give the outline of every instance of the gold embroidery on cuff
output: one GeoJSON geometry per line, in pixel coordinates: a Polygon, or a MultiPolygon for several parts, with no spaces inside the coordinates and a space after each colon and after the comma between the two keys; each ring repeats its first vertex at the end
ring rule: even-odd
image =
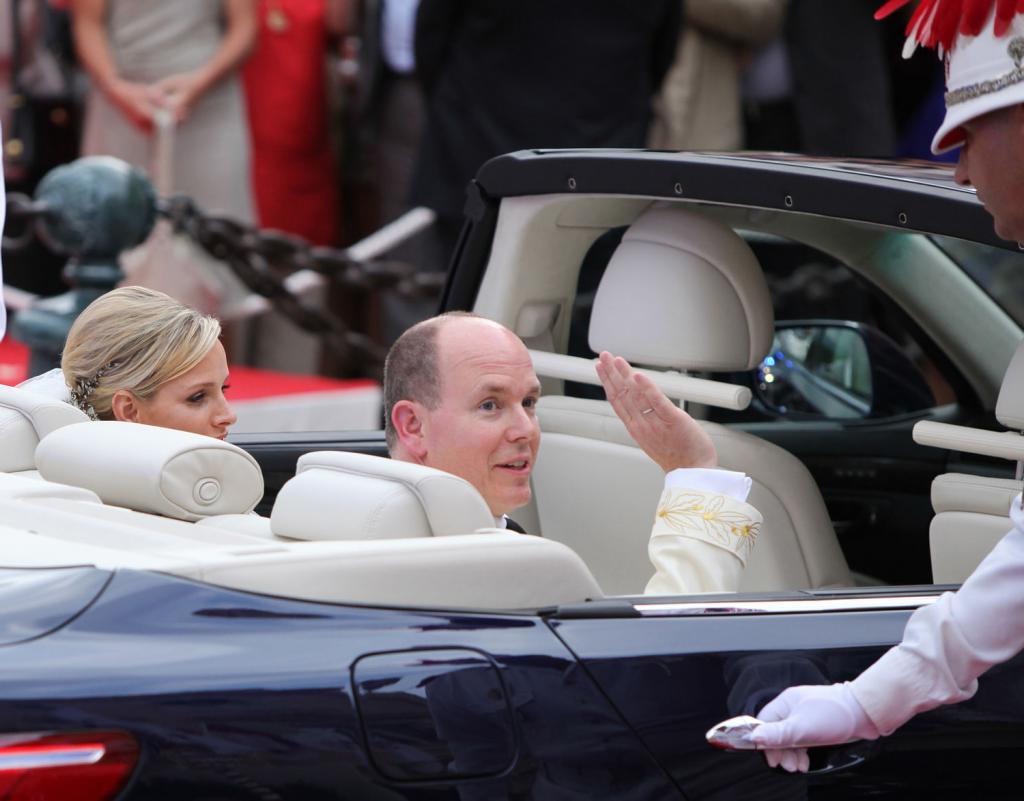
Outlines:
{"type": "Polygon", "coordinates": [[[684,535],[706,540],[734,552],[745,562],[753,547],[760,530],[761,522],[742,512],[727,506],[727,496],[666,490],[663,494],[657,510],[656,533],[659,522],[669,529],[684,535]]]}

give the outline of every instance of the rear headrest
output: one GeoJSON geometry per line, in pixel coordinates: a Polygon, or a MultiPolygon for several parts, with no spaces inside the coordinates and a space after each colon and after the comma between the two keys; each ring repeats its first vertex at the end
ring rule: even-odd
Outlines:
{"type": "Polygon", "coordinates": [[[0,472],[12,472],[35,469],[34,454],[40,440],[58,428],[88,420],[87,416],[80,410],[66,402],[14,387],[0,385],[0,472]]]}
{"type": "Polygon", "coordinates": [[[264,488],[262,474],[254,458],[238,447],[217,439],[187,432],[135,423],[112,421],[95,421],[66,426],[48,435],[36,448],[35,463],[44,479],[93,490],[105,503],[193,522],[212,515],[247,513],[252,510],[262,497],[264,488]]]}
{"type": "Polygon", "coordinates": [[[274,535],[303,540],[345,540],[422,537],[467,534],[482,528],[494,528],[495,521],[481,495],[471,484],[459,477],[430,467],[365,454],[324,451],[305,454],[299,459],[296,476],[288,481],[277,495],[271,515],[271,527],[274,535]]]}
{"type": "Polygon", "coordinates": [[[745,370],[755,367],[770,349],[774,331],[773,309],[764,273],[749,246],[727,226],[687,209],[667,204],[647,210],[631,225],[609,262],[596,293],[589,331],[589,346],[596,352],[607,350],[637,364],[681,370],[745,370]]]}
{"type": "Polygon", "coordinates": [[[1005,373],[997,400],[995,413],[998,421],[1007,428],[1017,431],[1024,431],[1024,341],[1017,348],[1005,373]]]}

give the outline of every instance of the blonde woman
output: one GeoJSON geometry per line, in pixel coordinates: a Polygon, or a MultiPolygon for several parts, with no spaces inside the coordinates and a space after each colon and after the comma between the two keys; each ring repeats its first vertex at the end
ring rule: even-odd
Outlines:
{"type": "Polygon", "coordinates": [[[83,311],[70,329],[60,365],[64,381],[70,389],[70,401],[94,419],[131,421],[182,430],[224,439],[236,417],[224,396],[228,386],[228,370],[224,349],[219,340],[221,330],[218,320],[184,306],[161,292],[131,285],[117,289],[98,298],[83,311]]]}

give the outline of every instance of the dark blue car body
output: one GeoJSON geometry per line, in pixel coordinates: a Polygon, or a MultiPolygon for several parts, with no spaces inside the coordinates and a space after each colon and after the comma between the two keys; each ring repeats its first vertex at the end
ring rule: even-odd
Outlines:
{"type": "MultiPolygon", "coordinates": [[[[792,776],[768,769],[760,755],[717,752],[707,746],[702,733],[724,715],[755,710],[789,682],[851,678],[901,634],[906,610],[772,614],[782,599],[762,600],[763,612],[689,609],[651,615],[639,599],[528,614],[448,613],[325,605],[239,593],[154,573],[82,568],[35,573],[25,579],[56,589],[51,603],[36,601],[35,619],[49,631],[16,631],[7,612],[0,675],[0,718],[5,732],[125,730],[140,741],[139,763],[123,798],[340,799],[716,799],[900,797],[907,798],[1018,797],[1011,767],[1024,737],[1014,700],[1021,697],[1019,663],[995,671],[971,703],[925,715],[890,739],[824,751],[810,776],[792,776]]],[[[9,596],[26,571],[4,571],[9,596]]],[[[820,595],[822,610],[842,596],[820,595]]]]}

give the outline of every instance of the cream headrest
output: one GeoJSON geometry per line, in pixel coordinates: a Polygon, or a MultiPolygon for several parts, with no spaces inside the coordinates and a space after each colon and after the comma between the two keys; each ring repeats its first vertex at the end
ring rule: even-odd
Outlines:
{"type": "Polygon", "coordinates": [[[769,351],[775,329],[771,300],[762,269],[748,245],[727,226],[693,211],[668,204],[647,210],[631,225],[611,259],[596,293],[589,331],[589,346],[596,352],[607,350],[639,365],[686,370],[745,370],[755,367],[769,351]]]}
{"type": "Polygon", "coordinates": [[[88,420],[87,416],[80,410],[63,401],[18,388],[0,385],[0,472],[12,472],[36,469],[34,454],[40,440],[58,428],[88,420]]]}
{"type": "Polygon", "coordinates": [[[286,483],[277,496],[271,515],[271,527],[274,535],[303,540],[344,540],[422,537],[467,534],[481,528],[494,528],[494,519],[479,492],[463,478],[429,467],[365,454],[324,451],[305,454],[298,460],[297,475],[286,483]]]}
{"type": "Polygon", "coordinates": [[[254,458],[238,447],[211,437],[170,429],[128,422],[96,421],[66,426],[50,434],[40,442],[35,454],[37,468],[45,479],[93,490],[105,503],[189,521],[214,515],[248,513],[262,498],[264,487],[261,471],[254,458]]]}
{"type": "Polygon", "coordinates": [[[1017,348],[1004,375],[996,405],[995,414],[998,421],[1007,428],[1017,431],[1024,431],[1024,341],[1017,348]]]}

